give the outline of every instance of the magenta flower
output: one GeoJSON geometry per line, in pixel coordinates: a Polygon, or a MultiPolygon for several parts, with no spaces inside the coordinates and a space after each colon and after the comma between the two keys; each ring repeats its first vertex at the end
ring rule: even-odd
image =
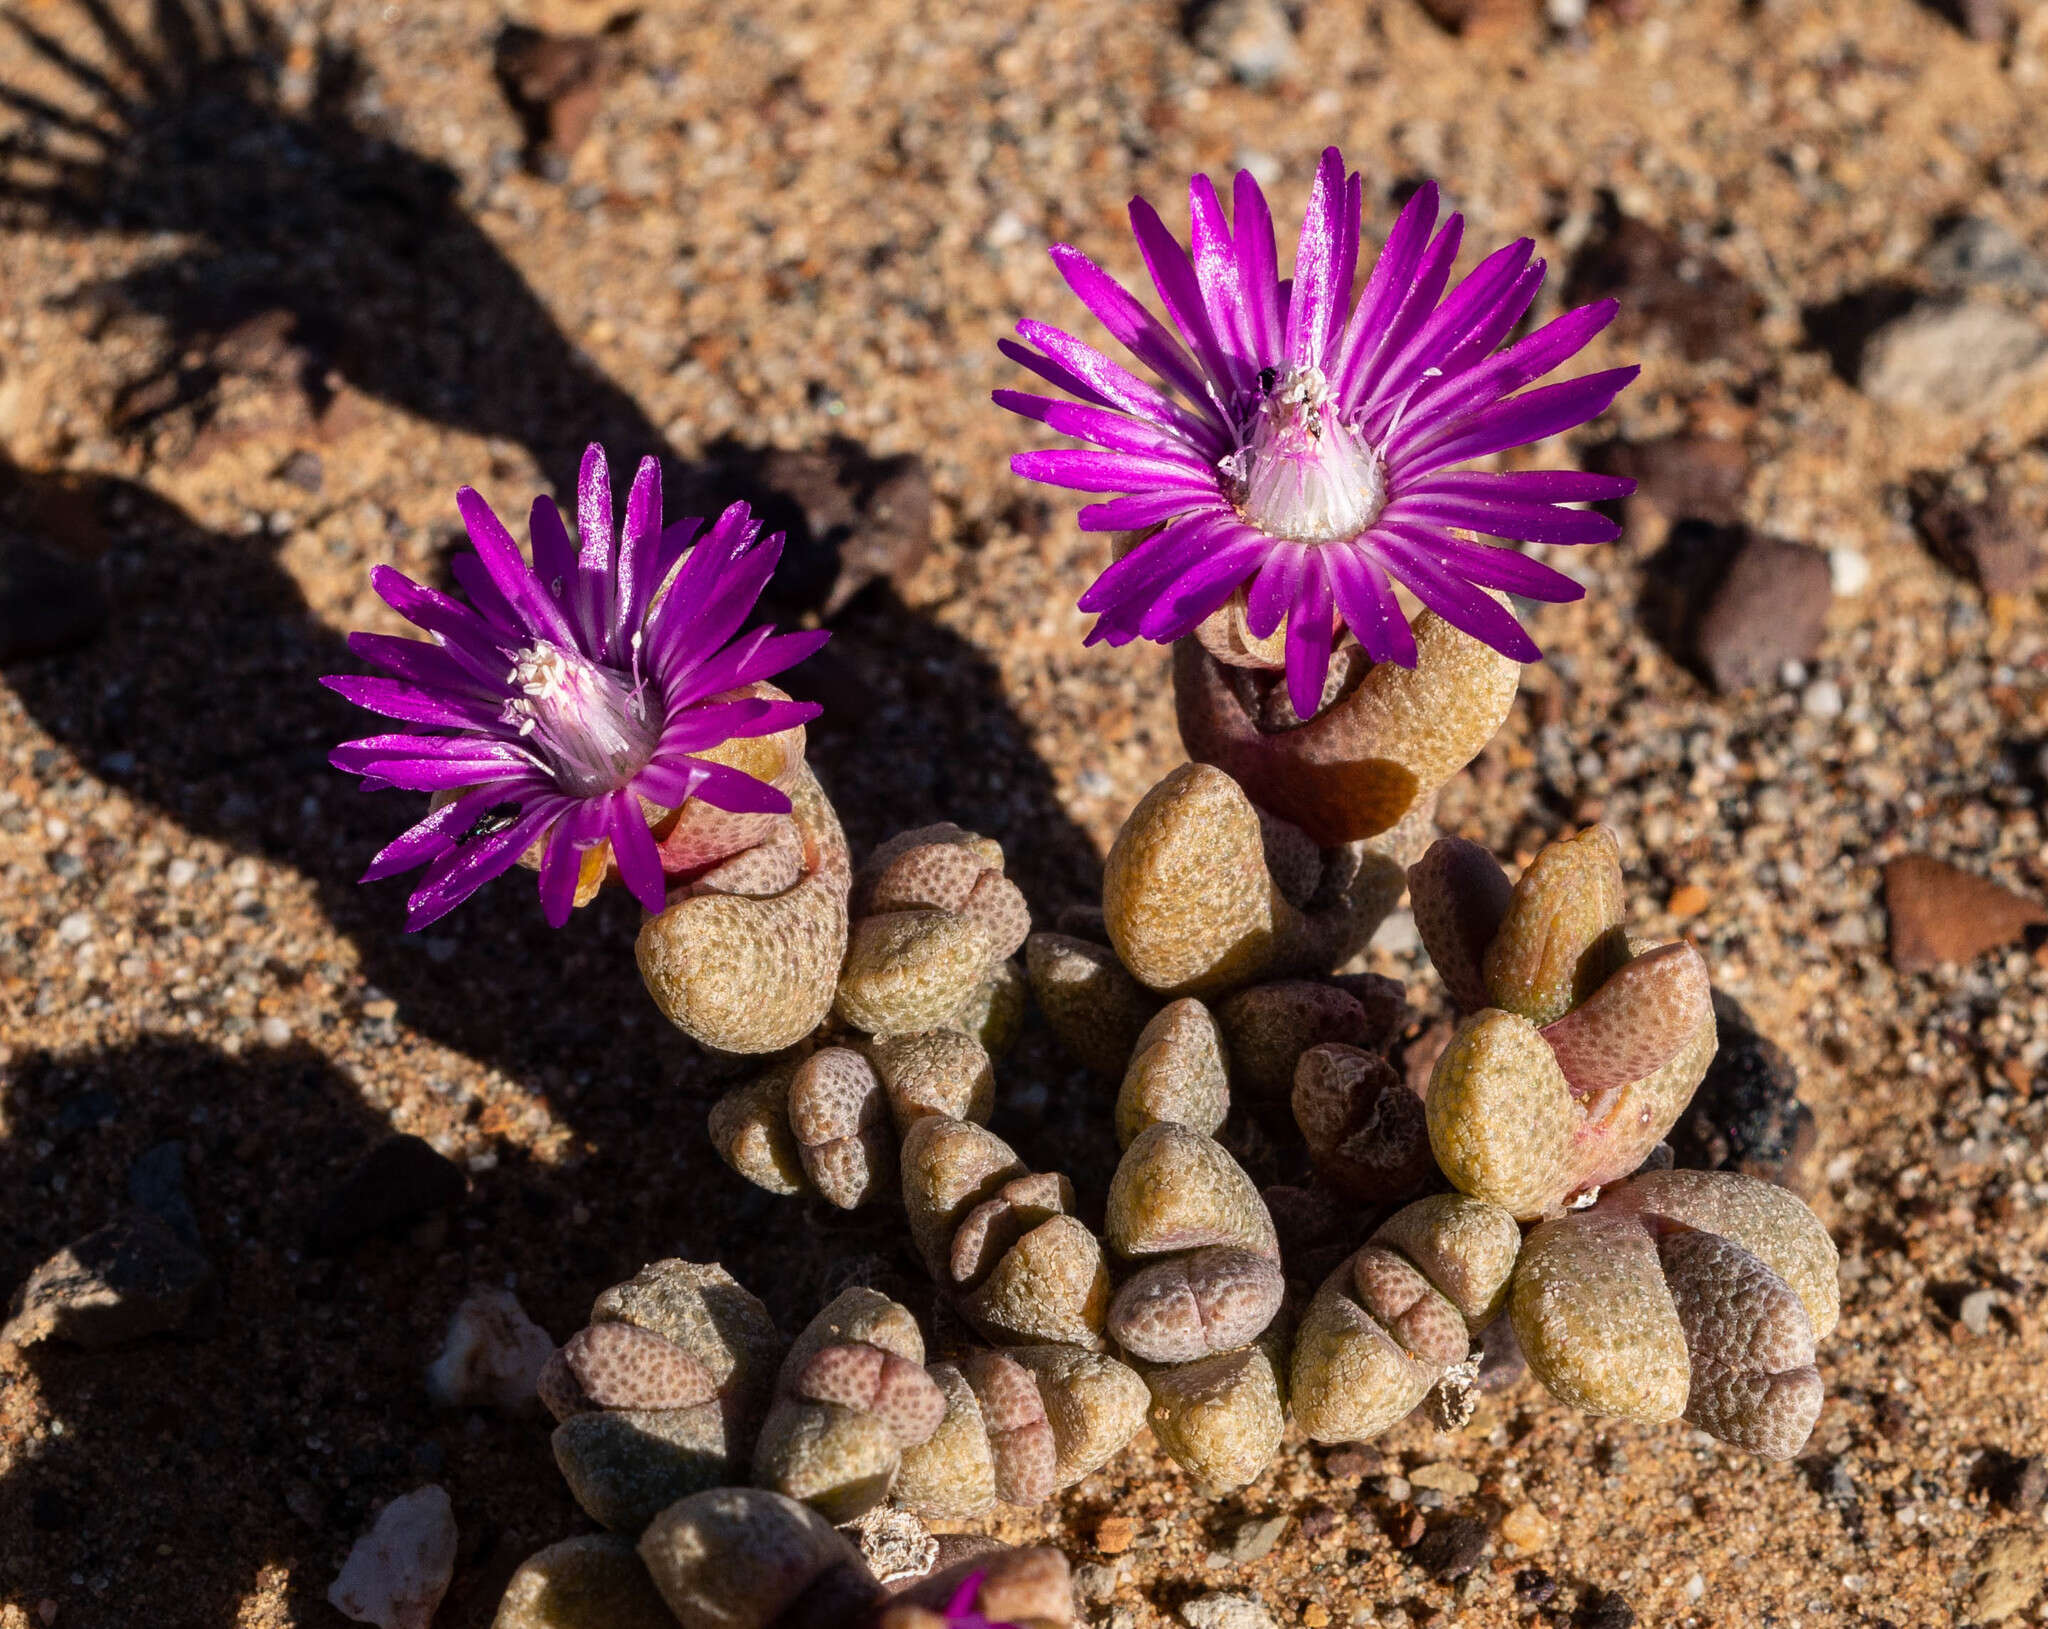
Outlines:
{"type": "Polygon", "coordinates": [[[776,635],[766,626],[733,640],[778,563],[783,534],[764,538],[744,503],[731,506],[700,539],[696,519],[662,528],[660,465],[643,458],[627,501],[623,536],[615,534],[609,476],[602,448],[592,443],[579,470],[578,539],[573,542],[551,498],[536,498],[531,513],[532,567],[484,499],[465,486],[456,501],[475,550],[452,564],[469,606],[381,566],[371,576],[376,592],[430,640],[355,632],[349,647],[392,677],[327,676],[322,682],[356,704],[415,727],[341,744],[330,761],[366,785],[443,794],[447,800],[378,854],[360,880],[375,881],[425,864],[427,871],[408,903],[408,930],[433,922],[541,843],[539,890],[547,921],[558,927],[569,918],[586,852],[607,842],[625,885],[649,911],[664,906],[664,867],[648,818],[695,798],[723,810],[765,815],[789,812],[786,794],[742,771],[695,756],[729,739],[777,734],[818,716],[816,704],[731,695],[800,661],[826,642],[826,632],[776,635]]]}
{"type": "Polygon", "coordinates": [[[1141,197],[1129,206],[1137,243],[1173,329],[1079,251],[1061,244],[1050,251],[1074,293],[1159,382],[1148,382],[1063,331],[1031,320],[1017,325],[1028,346],[1002,341],[1004,353],[1076,400],[997,390],[997,403],[1094,446],[1026,452],[1011,460],[1018,475],[1083,492],[1124,494],[1080,510],[1084,530],[1155,532],[1102,572],[1078,603],[1098,618],[1088,642],[1183,638],[1248,583],[1247,627],[1264,640],[1286,620],[1285,660],[1291,700],[1303,718],[1314,714],[1338,629],[1348,627],[1372,659],[1414,665],[1415,644],[1392,587],[1394,579],[1451,623],[1521,662],[1542,653],[1487,588],[1552,602],[1580,598],[1580,585],[1520,553],[1458,537],[1460,529],[1510,540],[1568,544],[1611,541],[1619,530],[1607,517],[1562,505],[1627,495],[1628,480],[1573,471],[1475,472],[1456,467],[1593,420],[1640,370],[1630,366],[1525,390],[1583,348],[1615,315],[1612,300],[1571,311],[1503,350],[1496,350],[1528,308],[1545,274],[1527,238],[1492,253],[1444,298],[1463,227],[1455,213],[1435,232],[1439,192],[1431,183],[1409,200],[1354,305],[1362,187],[1330,147],[1319,164],[1290,282],[1279,280],[1271,211],[1251,175],[1237,174],[1231,223],[1206,176],[1190,180],[1192,253],[1141,197]]]}
{"type": "Polygon", "coordinates": [[[942,1615],[950,1629],[1016,1629],[1015,1625],[1002,1622],[992,1622],[979,1610],[978,1595],[987,1574],[985,1570],[972,1573],[962,1583],[944,1610],[942,1615]]]}

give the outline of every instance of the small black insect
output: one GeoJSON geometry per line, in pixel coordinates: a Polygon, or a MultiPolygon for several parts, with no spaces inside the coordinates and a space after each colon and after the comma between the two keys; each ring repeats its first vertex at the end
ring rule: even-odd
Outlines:
{"type": "Polygon", "coordinates": [[[508,829],[521,814],[521,805],[508,801],[493,805],[477,818],[473,825],[454,839],[456,847],[462,847],[508,829]]]}
{"type": "Polygon", "coordinates": [[[1260,390],[1266,394],[1272,394],[1278,382],[1278,369],[1273,367],[1267,367],[1260,370],[1257,379],[1260,390]]]}

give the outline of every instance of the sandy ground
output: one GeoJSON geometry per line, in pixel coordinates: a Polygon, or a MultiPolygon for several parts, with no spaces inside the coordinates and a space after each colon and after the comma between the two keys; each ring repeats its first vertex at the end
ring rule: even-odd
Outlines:
{"type": "MultiPolygon", "coordinates": [[[[1209,1589],[1256,1592],[1282,1625],[1624,1623],[1801,1626],[1962,1622],[1994,1538],[2042,1526],[1986,1498],[1987,1465],[2047,1444],[2048,966],[2021,948],[1910,978],[1889,967],[1877,867],[1921,851],[2036,894],[2048,883],[2042,760],[2048,641],[2038,603],[1990,605],[1914,541],[1900,491],[1972,453],[2038,480],[2048,389],[1954,416],[1883,407],[1847,383],[1824,347],[1841,301],[1903,282],[1945,216],[1982,214],[2048,253],[2043,15],[2003,51],[1909,0],[1654,0],[1627,22],[1597,10],[1583,38],[1453,39],[1406,0],[1304,7],[1295,70],[1255,90],[1189,46],[1170,3],[652,2],[614,39],[619,65],[593,130],[558,183],[525,172],[490,48],[506,19],[591,32],[610,14],[585,0],[325,5],[278,13],[268,73],[195,75],[149,71],[70,0],[21,0],[48,50],[0,27],[0,83],[86,116],[70,171],[7,160],[18,223],[0,242],[0,444],[7,522],[100,562],[115,608],[102,638],[0,680],[0,1284],[119,1211],[136,1157],[174,1139],[219,1292],[179,1334],[99,1355],[50,1346],[0,1352],[0,1625],[339,1625],[323,1593],[375,1504],[431,1479],[453,1495],[463,1549],[442,1625],[485,1624],[512,1565],[582,1526],[535,1421],[436,1411],[420,1380],[451,1308],[472,1285],[508,1285],[559,1339],[603,1286],[663,1253],[724,1260],[794,1330],[850,1256],[902,1257],[901,1227],[774,1202],[723,1170],[702,1131],[714,1084],[652,1012],[631,966],[632,907],[611,897],[551,935],[518,876],[411,940],[398,887],[351,880],[406,813],[325,769],[324,750],[356,722],[311,681],[346,664],[343,631],[396,625],[366,588],[370,564],[441,573],[462,482],[516,512],[598,436],[622,456],[851,442],[926,460],[937,501],[931,557],[844,610],[813,754],[858,844],[943,816],[999,837],[1040,915],[1088,897],[1121,813],[1178,758],[1163,650],[1085,651],[1075,601],[1101,547],[1004,465],[1027,431],[986,401],[1014,373],[993,348],[1018,315],[1081,322],[1042,250],[1061,239],[1136,277],[1122,207],[1141,190],[1177,221],[1187,173],[1257,169],[1288,234],[1324,143],[1361,168],[1375,236],[1411,182],[1435,174],[1469,219],[1465,262],[1524,232],[1560,267],[1600,228],[1604,194],[1748,282],[1759,314],[1690,347],[1659,324],[1590,358],[1645,357],[1646,378],[1585,441],[1693,428],[1745,444],[1753,524],[1868,563],[1799,682],[1719,699],[1656,642],[1637,610],[1658,528],[1575,562],[1592,593],[1536,623],[1553,653],[1494,744],[1445,798],[1443,822],[1515,856],[1596,815],[1622,830],[1640,932],[1684,932],[1797,1067],[1818,1123],[1816,1204],[1843,1246],[1845,1320],[1821,1358],[1830,1398],[1803,1460],[1768,1466],[1688,1432],[1582,1419],[1524,1382],[1451,1437],[1404,1425],[1366,1466],[1292,1440],[1267,1477],[1223,1502],[1200,1502],[1145,1439],[1044,1512],[1004,1523],[1089,1563],[1098,1623],[1147,1629],[1209,1589]],[[308,1227],[355,1157],[391,1128],[424,1135],[471,1173],[466,1203],[405,1235],[320,1254],[308,1227]],[[1413,1512],[1373,1478],[1448,1459],[1473,1473],[1490,1553],[1461,1585],[1436,1582],[1399,1547],[1413,1512]],[[1274,1513],[1296,1518],[1264,1558],[1230,1560],[1236,1531],[1274,1513]],[[1549,1532],[1528,1554],[1495,1531],[1525,1501],[1549,1532]],[[1129,1549],[1097,1553],[1110,1514],[1136,1519],[1129,1549]],[[1983,1334],[1957,1317],[1975,1288],[1996,1292],[1983,1334]]],[[[1099,1194],[1112,1160],[1104,1092],[1034,1035],[1005,1066],[997,1130],[1099,1194]]],[[[1373,957],[1434,1008],[1434,978],[1398,942],[1373,957]]]]}

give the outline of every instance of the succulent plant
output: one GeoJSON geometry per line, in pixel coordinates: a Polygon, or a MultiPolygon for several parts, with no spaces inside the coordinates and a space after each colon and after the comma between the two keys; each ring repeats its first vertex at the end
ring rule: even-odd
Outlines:
{"type": "Polygon", "coordinates": [[[1704,962],[1688,943],[1648,946],[1627,938],[1618,841],[1609,829],[1597,827],[1543,849],[1511,890],[1491,854],[1458,838],[1441,839],[1410,872],[1415,916],[1426,947],[1455,1000],[1474,1011],[1462,1022],[1433,1069],[1426,1104],[1431,1146],[1443,1174],[1458,1190],[1495,1201],[1524,1221],[1557,1214],[1577,1196],[1635,1171],[1679,1116],[1712,1060],[1716,1044],[1711,992],[1704,962]]]}
{"type": "Polygon", "coordinates": [[[946,823],[901,834],[879,847],[861,869],[853,890],[853,922],[835,999],[835,1010],[846,1023],[877,1036],[954,1026],[975,1007],[995,1005],[985,993],[991,985],[1015,984],[1005,965],[1029,935],[1030,917],[1022,893],[1003,873],[1003,851],[992,841],[946,823]]]}
{"type": "Polygon", "coordinates": [[[1555,1395],[1589,1411],[1654,1422],[1681,1418],[1723,1440],[1774,1459],[1791,1459],[1806,1442],[1822,1403],[1822,1382],[1814,1363],[1815,1344],[1832,1332],[1839,1312],[1835,1248],[1812,1212],[1788,1192],[1739,1173],[1674,1170],[1650,1173],[1606,1190],[1593,1207],[1541,1224],[1526,1241],[1509,1296],[1513,1324],[1530,1367],[1555,1395]]]}
{"type": "Polygon", "coordinates": [[[1219,1130],[1228,1114],[1230,1098],[1229,1064],[1223,1035],[1214,1016],[1200,1001],[1187,996],[1162,1007],[1140,1030],[1131,1049],[1115,1107],[1115,1125],[1119,1146],[1126,1148],[1149,1125],[1173,1122],[1208,1136],[1219,1130]]]}
{"type": "Polygon", "coordinates": [[[1291,1390],[1295,1419],[1312,1439],[1327,1442],[1359,1441],[1378,1435],[1415,1409],[1447,1370],[1467,1359],[1473,1337],[1500,1309],[1520,1246],[1520,1231],[1511,1215],[1495,1204],[1458,1194],[1439,1194],[1400,1209],[1324,1280],[1303,1318],[1294,1342],[1291,1390]]]}
{"type": "Polygon", "coordinates": [[[721,1487],[678,1500],[660,1513],[641,1536],[638,1552],[659,1594],[682,1629],[820,1629],[857,1620],[882,1593],[855,1546],[815,1509],[782,1494],[761,1488],[721,1487]]]}
{"type": "Polygon", "coordinates": [[[1142,799],[1120,830],[1106,862],[1103,890],[1106,929],[1119,961],[1140,984],[1164,996],[1210,996],[1258,981],[1328,970],[1362,949],[1401,893],[1400,869],[1389,856],[1362,845],[1329,850],[1311,888],[1301,889],[1295,844],[1282,860],[1282,871],[1296,888],[1292,898],[1267,859],[1268,833],[1277,829],[1229,775],[1205,764],[1189,764],[1171,772],[1142,799]]]}
{"type": "Polygon", "coordinates": [[[1105,1233],[1116,1253],[1138,1265],[1110,1306],[1108,1330],[1143,1366],[1151,1424],[1161,1445],[1209,1492],[1220,1493],[1254,1479],[1269,1464],[1284,1430],[1284,1343],[1271,1327],[1286,1292],[1276,1230],[1254,1184],[1219,1143],[1186,1125],[1160,1121],[1139,1132],[1126,1150],[1110,1186],[1105,1233]]]}
{"type": "Polygon", "coordinates": [[[1442,1182],[1430,1145],[1425,1104],[1381,1053],[1338,1042],[1324,1042],[1304,1049],[1296,1061],[1290,1104],[1319,1179],[1332,1193],[1355,1205],[1399,1205],[1442,1182]]]}
{"type": "Polygon", "coordinates": [[[810,1505],[838,1524],[851,1521],[884,1502],[896,1475],[902,1451],[928,1439],[944,1418],[945,1400],[924,1369],[924,1338],[910,1311],[872,1288],[848,1288],[818,1314],[790,1347],[777,1378],[777,1394],[754,1446],[754,1482],[810,1505]]]}
{"type": "Polygon", "coordinates": [[[656,1589],[631,1539],[610,1533],[573,1536],[535,1553],[515,1571],[499,1604],[491,1629],[675,1629],[676,1619],[656,1589]]]}
{"type": "Polygon", "coordinates": [[[682,1496],[732,1480],[745,1464],[747,1443],[764,1406],[783,1344],[765,1308],[720,1267],[669,1259],[646,1266],[635,1278],[603,1292],[594,1303],[589,1326],[573,1335],[543,1369],[537,1390],[559,1422],[552,1438],[556,1461],[579,1504],[597,1522],[625,1535],[637,1534],[656,1513],[682,1496]]]}
{"type": "Polygon", "coordinates": [[[982,1548],[908,1586],[881,1610],[875,1629],[998,1629],[1009,1624],[1018,1629],[1070,1629],[1077,1621],[1072,1576],[1065,1556],[1050,1547],[1010,1549],[982,1548]]]}
{"type": "MultiPolygon", "coordinates": [[[[663,1015],[698,1043],[721,1053],[762,1054],[793,1046],[813,1032],[831,1009],[836,977],[847,947],[849,855],[836,813],[807,768],[789,793],[795,841],[801,843],[800,879],[761,894],[754,891],[782,881],[787,863],[741,865],[737,860],[673,892],[664,907],[645,921],[636,940],[636,956],[643,980],[663,1015]]],[[[795,845],[783,831],[773,841],[785,856],[795,845]]]]}

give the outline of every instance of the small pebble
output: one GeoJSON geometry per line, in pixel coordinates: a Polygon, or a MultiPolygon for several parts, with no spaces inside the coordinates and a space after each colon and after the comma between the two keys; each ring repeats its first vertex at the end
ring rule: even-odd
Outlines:
{"type": "Polygon", "coordinates": [[[1098,1553],[1109,1555],[1120,1554],[1130,1549],[1136,1537],[1136,1524],[1130,1517],[1117,1515],[1106,1518],[1097,1526],[1094,1543],[1098,1553]]]}
{"type": "Polygon", "coordinates": [[[1454,1498],[1467,1498],[1478,1490],[1479,1478],[1464,1467],[1448,1462],[1434,1462],[1417,1467],[1408,1473],[1408,1481],[1416,1487],[1434,1489],[1454,1498]]]}
{"type": "Polygon", "coordinates": [[[1625,1598],[1618,1592],[1594,1586],[1588,1588],[1573,1619],[1574,1629],[1633,1629],[1638,1621],[1637,1614],[1625,1598]]]}
{"type": "Polygon", "coordinates": [[[1868,558],[1860,550],[1844,545],[1829,549],[1827,556],[1831,592],[1835,597],[1852,598],[1863,593],[1869,585],[1873,573],[1868,558]]]}
{"type": "Polygon", "coordinates": [[[1703,886],[1696,883],[1688,883],[1674,889],[1667,902],[1667,909],[1673,917],[1685,918],[1696,916],[1707,908],[1711,900],[1711,893],[1703,886]]]}
{"type": "Polygon", "coordinates": [[[1376,1478],[1376,1490],[1383,1497],[1396,1502],[1406,1501],[1411,1497],[1413,1490],[1408,1480],[1404,1477],[1395,1475],[1376,1478]]]}
{"type": "Polygon", "coordinates": [[[1253,1596],[1212,1592],[1188,1602],[1179,1609],[1180,1618],[1191,1629],[1273,1629],[1272,1620],[1263,1603],[1253,1596]]]}
{"type": "Polygon", "coordinates": [[[512,1291],[482,1288],[465,1297],[452,1315],[441,1352],[427,1372],[428,1391],[436,1402],[448,1407],[491,1406],[510,1410],[524,1407],[535,1401],[537,1376],[555,1349],[551,1337],[529,1318],[512,1291]]]}
{"type": "Polygon", "coordinates": [[[1534,1503],[1525,1501],[1512,1508],[1501,1520],[1501,1536],[1524,1553],[1534,1553],[1547,1548],[1553,1540],[1555,1530],[1534,1503]]]}
{"type": "Polygon", "coordinates": [[[90,914],[82,910],[66,914],[58,924],[58,936],[63,943],[70,945],[82,944],[93,936],[94,922],[90,914]]]}
{"type": "Polygon", "coordinates": [[[378,1629],[427,1629],[453,1576],[458,1537],[449,1497],[440,1485],[431,1484],[387,1503],[369,1532],[357,1541],[327,1596],[329,1603],[352,1620],[376,1625],[378,1629]]]}
{"type": "Polygon", "coordinates": [[[1976,1336],[1986,1336],[1991,1332],[1993,1312],[1998,1300],[1997,1293],[1989,1289],[1978,1289],[1964,1296],[1958,1306],[1958,1316],[1964,1327],[1976,1336]]]}
{"type": "Polygon", "coordinates": [[[1094,1563],[1081,1565],[1074,1570],[1074,1582],[1076,1591],[1084,1601],[1099,1604],[1113,1598],[1117,1587],[1118,1575],[1116,1568],[1094,1563]]]}
{"type": "Polygon", "coordinates": [[[1806,715],[1817,719],[1830,720],[1840,716],[1845,704],[1839,685],[1831,679],[1816,679],[1804,687],[1800,700],[1801,709],[1806,715]]]}
{"type": "Polygon", "coordinates": [[[1289,1518],[1283,1515],[1242,1524],[1234,1532],[1229,1551],[1230,1559],[1240,1565],[1261,1559],[1271,1552],[1287,1528],[1289,1518]]]}
{"type": "Polygon", "coordinates": [[[1480,1564],[1488,1543],[1488,1533],[1484,1524],[1471,1517],[1454,1515],[1434,1521],[1422,1538],[1413,1548],[1412,1557],[1417,1565],[1441,1582],[1454,1582],[1474,1572],[1480,1564]]]}

